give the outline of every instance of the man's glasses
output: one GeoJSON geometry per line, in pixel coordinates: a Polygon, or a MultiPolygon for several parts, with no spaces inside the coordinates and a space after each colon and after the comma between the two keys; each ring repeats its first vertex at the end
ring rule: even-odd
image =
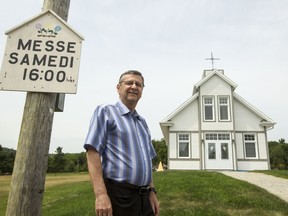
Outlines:
{"type": "Polygon", "coordinates": [[[135,83],[136,87],[141,88],[145,87],[144,86],[144,84],[136,81],[121,81],[118,83],[125,83],[123,84],[129,87],[132,87],[135,83]]]}

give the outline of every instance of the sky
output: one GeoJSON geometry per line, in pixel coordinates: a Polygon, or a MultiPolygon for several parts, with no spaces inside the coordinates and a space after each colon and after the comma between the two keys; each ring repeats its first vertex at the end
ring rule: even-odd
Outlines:
{"type": "MultiPolygon", "coordinates": [[[[284,0],[172,0],[95,0],[91,1],[71,0],[68,20],[68,24],[85,38],[82,48],[77,94],[66,94],[64,112],[58,112],[54,114],[53,128],[50,145],[50,153],[54,153],[59,145],[64,153],[84,152],[83,145],[89,126],[90,119],[95,108],[98,104],[113,103],[118,100],[116,85],[121,73],[130,69],[140,70],[145,78],[145,86],[142,97],[137,106],[137,110],[147,121],[153,139],[159,140],[163,137],[159,124],[162,120],[192,96],[193,86],[202,79],[203,70],[212,68],[211,61],[207,61],[212,52],[215,58],[220,58],[213,64],[216,69],[224,69],[225,75],[237,84],[236,93],[277,123],[274,128],[268,132],[268,141],[277,141],[282,138],[288,141],[288,119],[285,113],[288,109],[288,100],[285,94],[288,90],[288,62],[287,58],[288,46],[288,1],[284,0]]],[[[0,91],[0,144],[4,147],[17,149],[18,140],[27,92],[0,91]]],[[[43,0],[10,0],[1,2],[0,13],[0,65],[2,62],[7,37],[5,32],[42,12],[43,0]]]]}

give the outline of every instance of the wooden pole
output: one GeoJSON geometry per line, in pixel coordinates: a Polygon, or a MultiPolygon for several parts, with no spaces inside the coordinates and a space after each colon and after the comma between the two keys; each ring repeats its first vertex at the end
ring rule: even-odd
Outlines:
{"type": "MultiPolygon", "coordinates": [[[[27,92],[26,99],[16,155],[8,201],[7,205],[6,216],[40,216],[42,211],[42,202],[44,193],[45,181],[48,160],[50,141],[52,129],[55,105],[57,94],[53,93],[37,93],[27,92]]],[[[44,0],[43,12],[50,9],[57,13],[62,19],[67,20],[70,3],[70,0],[44,0]]]]}

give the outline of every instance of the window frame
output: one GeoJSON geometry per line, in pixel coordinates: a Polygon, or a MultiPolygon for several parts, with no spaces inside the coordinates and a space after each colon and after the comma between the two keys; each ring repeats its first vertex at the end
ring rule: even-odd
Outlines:
{"type": "Polygon", "coordinates": [[[179,158],[190,158],[191,156],[191,138],[189,133],[179,133],[177,137],[178,143],[178,152],[177,150],[178,154],[177,153],[178,157],[179,158]],[[188,156],[182,156],[180,153],[180,145],[183,144],[187,144],[188,150],[187,148],[188,156]],[[180,139],[182,135],[183,136],[184,136],[188,138],[189,139],[180,139]]]}
{"type": "Polygon", "coordinates": [[[257,159],[258,157],[258,150],[257,145],[256,134],[252,133],[246,133],[244,134],[243,135],[244,148],[245,158],[248,159],[257,159]],[[249,148],[250,149],[252,149],[247,147],[247,144],[252,144],[254,148],[253,156],[251,156],[249,155],[252,153],[247,152],[249,148]],[[253,138],[253,139],[250,138],[254,137],[253,138]],[[248,155],[247,153],[248,153],[250,154],[248,155]]]}
{"type": "Polygon", "coordinates": [[[203,120],[206,122],[211,122],[215,121],[215,97],[213,96],[203,96],[203,120]],[[211,107],[212,111],[211,109],[212,119],[207,119],[206,110],[206,106],[207,108],[211,107]],[[212,103],[210,104],[206,103],[205,100],[206,99],[211,99],[212,103]]]}
{"type": "Polygon", "coordinates": [[[231,116],[230,113],[230,97],[228,96],[218,96],[218,113],[219,121],[221,122],[230,121],[231,117],[229,116],[231,116]],[[222,119],[221,114],[222,107],[226,107],[227,117],[227,119],[222,119]],[[221,104],[221,99],[226,99],[227,103],[223,104],[222,102],[221,104]]]}

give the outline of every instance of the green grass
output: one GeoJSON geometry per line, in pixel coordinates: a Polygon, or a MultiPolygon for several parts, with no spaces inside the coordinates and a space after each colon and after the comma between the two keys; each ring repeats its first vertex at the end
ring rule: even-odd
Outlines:
{"type": "Polygon", "coordinates": [[[85,182],[81,182],[69,184],[58,185],[50,188],[45,191],[44,198],[42,208],[42,215],[45,216],[86,216],[95,215],[94,206],[94,201],[95,199],[92,190],[90,182],[86,181],[85,182]]]}
{"type": "Polygon", "coordinates": [[[259,215],[263,216],[267,215],[288,215],[288,204],[277,197],[270,194],[264,190],[246,182],[234,179],[215,172],[201,171],[168,171],[160,173],[155,173],[155,182],[158,188],[158,198],[161,203],[161,215],[174,216],[179,215],[183,216],[187,215],[203,215],[207,216],[212,215],[259,215]]]}
{"type": "Polygon", "coordinates": [[[6,208],[7,204],[8,197],[10,184],[11,180],[11,176],[0,176],[0,215],[5,215],[6,208]]]}
{"type": "MultiPolygon", "coordinates": [[[[57,175],[53,174],[48,174],[46,177],[46,185],[44,194],[44,198],[42,204],[42,216],[86,216],[94,215],[94,200],[95,200],[88,174],[86,173],[75,174],[71,173],[65,174],[62,173],[57,175]]],[[[5,215],[6,208],[9,191],[9,187],[11,179],[11,176],[0,176],[0,216],[5,215]]]]}
{"type": "Polygon", "coordinates": [[[288,179],[288,170],[265,170],[261,171],[254,171],[252,172],[257,172],[266,174],[271,175],[278,177],[284,178],[288,179]]]}
{"type": "MultiPolygon", "coordinates": [[[[264,190],[246,182],[234,179],[217,172],[201,171],[167,171],[163,172],[154,172],[154,181],[157,188],[157,194],[160,204],[161,216],[182,216],[203,215],[208,216],[241,215],[266,216],[275,215],[280,216],[288,215],[288,204],[277,197],[268,193],[264,190]]],[[[42,209],[42,216],[94,216],[94,197],[89,179],[86,174],[71,174],[63,175],[47,175],[46,186],[42,209]],[[77,182],[72,180],[78,178],[77,182]]],[[[7,187],[1,185],[7,185],[7,178],[4,182],[1,175],[0,177],[0,215],[5,215],[6,205],[8,194],[7,187]]]]}

